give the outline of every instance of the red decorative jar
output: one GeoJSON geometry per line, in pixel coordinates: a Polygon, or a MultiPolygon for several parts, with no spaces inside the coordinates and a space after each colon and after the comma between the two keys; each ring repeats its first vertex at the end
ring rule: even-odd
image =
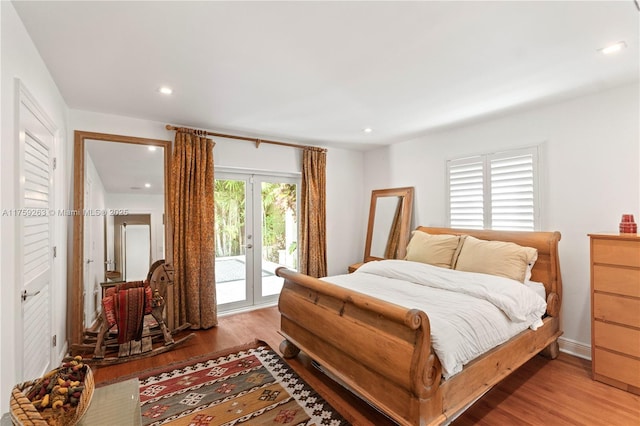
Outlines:
{"type": "Polygon", "coordinates": [[[629,234],[637,234],[637,225],[634,221],[634,216],[631,214],[623,214],[619,227],[620,233],[629,234]]]}

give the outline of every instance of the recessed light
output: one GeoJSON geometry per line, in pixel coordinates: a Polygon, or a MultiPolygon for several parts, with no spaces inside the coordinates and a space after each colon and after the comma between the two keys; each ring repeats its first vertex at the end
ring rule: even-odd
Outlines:
{"type": "Polygon", "coordinates": [[[149,147],[148,145],[148,150],[154,152],[152,151],[156,151],[157,147],[152,145],[150,145],[149,147]]]}
{"type": "Polygon", "coordinates": [[[172,94],[173,90],[169,87],[165,86],[163,86],[159,88],[158,91],[163,94],[168,95],[172,94]]]}
{"type": "Polygon", "coordinates": [[[365,133],[370,133],[374,130],[372,128],[366,127],[368,128],[364,128],[363,131],[365,133]]]}
{"type": "Polygon", "coordinates": [[[615,53],[620,51],[624,48],[626,48],[626,43],[623,41],[621,41],[601,49],[600,48],[600,52],[606,55],[615,53]]]}
{"type": "Polygon", "coordinates": [[[150,183],[146,183],[144,184],[145,188],[150,188],[151,186],[151,184],[150,183]]]}

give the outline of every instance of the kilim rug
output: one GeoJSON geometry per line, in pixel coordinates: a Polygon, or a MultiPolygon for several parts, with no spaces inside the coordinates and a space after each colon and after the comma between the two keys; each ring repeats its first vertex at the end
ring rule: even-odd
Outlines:
{"type": "Polygon", "coordinates": [[[282,358],[263,342],[257,342],[230,353],[187,361],[158,373],[147,374],[139,378],[142,421],[143,426],[170,425],[216,426],[229,425],[349,425],[347,421],[339,414],[286,364],[282,358]]]}

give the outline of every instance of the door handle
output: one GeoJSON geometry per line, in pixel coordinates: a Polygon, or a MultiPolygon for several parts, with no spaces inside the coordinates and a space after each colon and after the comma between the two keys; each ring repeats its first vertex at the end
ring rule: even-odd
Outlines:
{"type": "Polygon", "coordinates": [[[91,259],[87,259],[86,263],[89,264],[95,261],[91,259]]]}
{"type": "Polygon", "coordinates": [[[27,301],[25,300],[29,297],[38,295],[40,292],[40,290],[39,290],[34,293],[27,293],[26,289],[25,291],[24,289],[21,295],[22,302],[23,301],[27,301]]]}
{"type": "Polygon", "coordinates": [[[246,248],[249,249],[253,248],[253,245],[252,244],[248,244],[247,243],[246,248]]]}

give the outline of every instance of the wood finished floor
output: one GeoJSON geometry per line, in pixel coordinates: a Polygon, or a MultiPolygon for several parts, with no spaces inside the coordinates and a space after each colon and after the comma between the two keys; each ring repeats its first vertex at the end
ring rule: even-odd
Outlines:
{"type": "MultiPolygon", "coordinates": [[[[591,379],[591,362],[562,353],[557,360],[548,360],[539,356],[531,360],[494,388],[453,422],[454,426],[483,425],[489,426],[500,425],[580,425],[635,426],[640,425],[640,397],[592,380],[591,379]]],[[[278,346],[282,339],[278,332],[280,322],[277,307],[220,317],[218,327],[209,330],[196,332],[196,336],[175,350],[146,359],[133,361],[113,366],[95,367],[95,378],[97,385],[192,357],[225,349],[259,339],[264,341],[279,354],[278,346]]],[[[395,424],[312,367],[308,358],[302,354],[287,363],[352,424],[382,426],[395,424]]]]}

